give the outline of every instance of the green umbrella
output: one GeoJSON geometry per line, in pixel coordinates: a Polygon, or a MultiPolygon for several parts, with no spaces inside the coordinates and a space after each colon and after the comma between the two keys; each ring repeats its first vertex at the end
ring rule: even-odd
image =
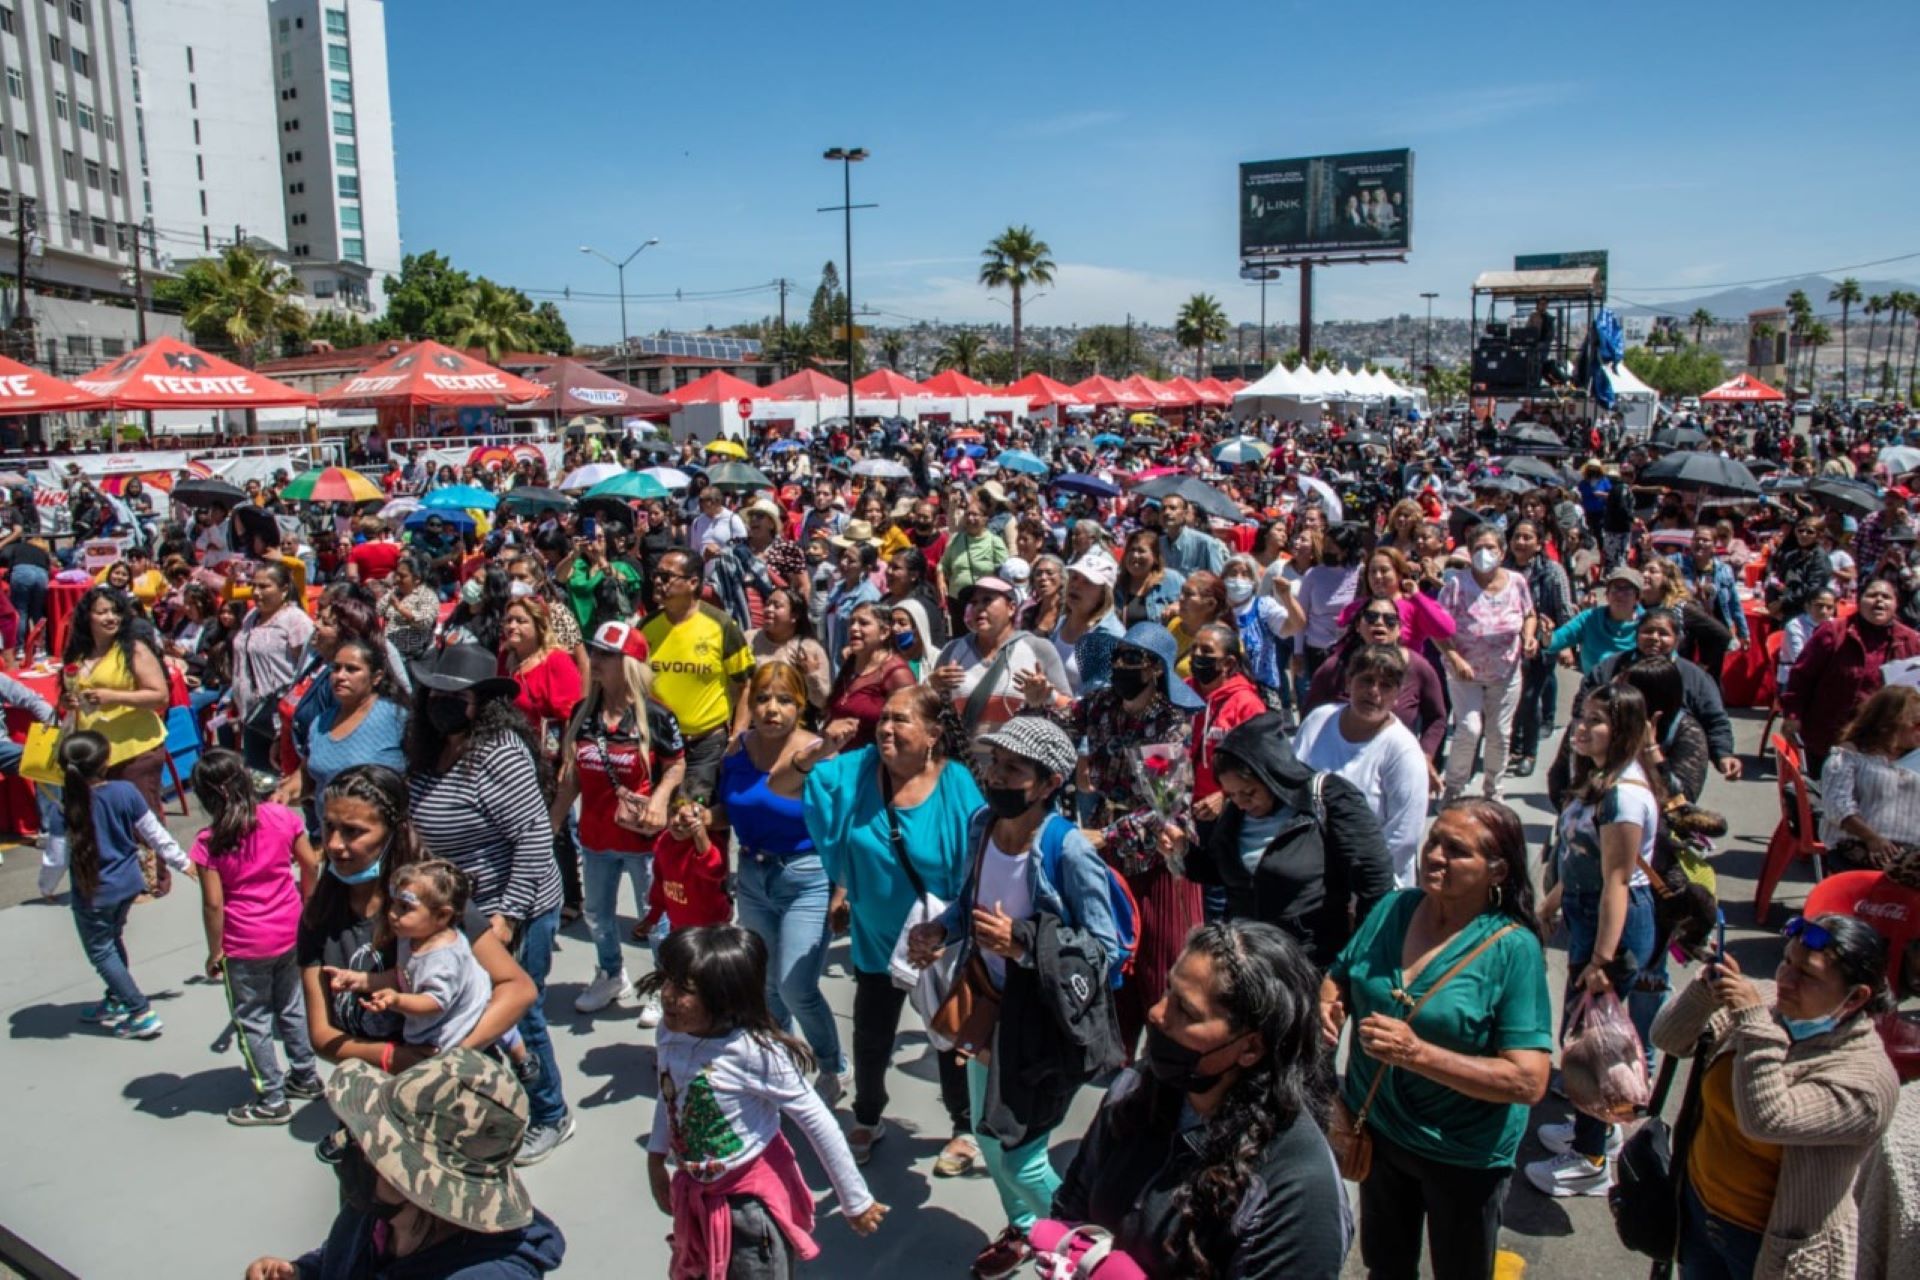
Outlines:
{"type": "Polygon", "coordinates": [[[670,491],[660,480],[651,475],[629,471],[609,478],[592,487],[586,497],[609,497],[619,499],[665,499],[670,497],[670,491]]]}

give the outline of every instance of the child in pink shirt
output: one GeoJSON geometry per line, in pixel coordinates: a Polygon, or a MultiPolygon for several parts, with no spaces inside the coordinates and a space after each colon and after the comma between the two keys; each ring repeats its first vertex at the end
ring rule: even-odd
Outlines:
{"type": "Polygon", "coordinates": [[[323,1092],[308,1034],[300,974],[295,957],[295,940],[304,901],[320,868],[300,815],[281,805],[257,802],[251,777],[239,753],[217,748],[202,756],[190,780],[197,798],[215,821],[198,835],[189,856],[202,870],[199,878],[208,948],[206,976],[222,979],[256,1097],[227,1111],[228,1122],[240,1126],[283,1125],[292,1119],[289,1098],[316,1099],[323,1092]],[[283,1073],[272,1046],[275,1032],[286,1046],[289,1070],[283,1073]]]}

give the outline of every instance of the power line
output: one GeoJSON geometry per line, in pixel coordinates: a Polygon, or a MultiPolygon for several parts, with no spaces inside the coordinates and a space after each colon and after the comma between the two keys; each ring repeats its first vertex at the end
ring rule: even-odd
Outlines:
{"type": "Polygon", "coordinates": [[[1733,288],[1783,282],[1809,275],[1831,275],[1901,262],[1920,258],[1920,250],[1873,261],[1813,271],[1801,271],[1776,276],[1728,282],[1661,286],[1645,285],[1610,286],[1610,288],[1623,288],[1638,292],[1681,292],[1733,288]]]}

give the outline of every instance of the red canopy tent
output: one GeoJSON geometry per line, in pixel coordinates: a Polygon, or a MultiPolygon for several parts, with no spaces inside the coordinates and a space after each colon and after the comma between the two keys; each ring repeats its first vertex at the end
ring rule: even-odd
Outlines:
{"type": "Polygon", "coordinates": [[[894,399],[924,396],[928,394],[923,386],[892,370],[881,369],[872,371],[855,382],[854,387],[857,394],[874,398],[894,399]]]}
{"type": "Polygon", "coordinates": [[[1703,402],[1720,403],[1784,402],[1787,397],[1780,391],[1745,373],[1743,373],[1700,396],[1703,402]]]}
{"type": "Polygon", "coordinates": [[[1210,377],[1193,384],[1199,391],[1212,398],[1204,402],[1221,405],[1229,405],[1232,400],[1234,388],[1215,377],[1210,377]]]}
{"type": "Polygon", "coordinates": [[[680,407],[675,403],[609,376],[580,361],[568,358],[528,374],[526,379],[549,390],[529,408],[536,412],[556,412],[567,417],[590,414],[610,416],[666,417],[680,407]]]}
{"type": "Polygon", "coordinates": [[[1183,376],[1179,376],[1169,380],[1166,385],[1190,403],[1213,406],[1223,406],[1231,402],[1231,396],[1224,388],[1214,389],[1209,387],[1206,382],[1196,382],[1183,376]]]}
{"type": "Polygon", "coordinates": [[[716,370],[666,394],[666,398],[680,405],[720,402],[732,403],[742,399],[766,398],[767,390],[720,370],[716,370]]]}
{"type": "Polygon", "coordinates": [[[1038,372],[1034,372],[1006,388],[1006,394],[1028,397],[1030,409],[1039,409],[1059,405],[1073,406],[1081,404],[1082,400],[1071,388],[1038,372]]]}
{"type": "Polygon", "coordinates": [[[799,371],[755,393],[754,398],[776,401],[818,401],[836,399],[845,400],[849,394],[846,383],[831,378],[813,369],[799,371]]]}
{"type": "Polygon", "coordinates": [[[549,388],[503,371],[429,339],[414,343],[395,356],[320,394],[321,407],[404,408],[519,405],[546,397],[549,388]]]}
{"type": "Polygon", "coordinates": [[[949,369],[938,374],[924,383],[924,395],[949,398],[988,395],[992,392],[986,385],[954,369],[949,369]]]}
{"type": "Polygon", "coordinates": [[[99,398],[36,369],[4,357],[0,357],[0,417],[48,412],[97,410],[105,406],[99,398]]]}
{"type": "Polygon", "coordinates": [[[1072,386],[1071,390],[1083,403],[1100,406],[1114,406],[1131,409],[1141,409],[1153,407],[1154,399],[1134,388],[1101,375],[1093,375],[1083,381],[1072,386]]]}
{"type": "Polygon", "coordinates": [[[1246,379],[1231,379],[1220,384],[1230,395],[1235,394],[1252,384],[1246,379]]]}
{"type": "Polygon", "coordinates": [[[161,337],[73,381],[81,393],[99,398],[95,406],[122,410],[245,409],[313,406],[316,397],[170,337],[161,337]]]}
{"type": "Polygon", "coordinates": [[[1177,391],[1167,384],[1160,383],[1136,373],[1124,381],[1123,385],[1149,398],[1150,403],[1157,408],[1182,408],[1193,404],[1194,400],[1187,394],[1177,391]]]}

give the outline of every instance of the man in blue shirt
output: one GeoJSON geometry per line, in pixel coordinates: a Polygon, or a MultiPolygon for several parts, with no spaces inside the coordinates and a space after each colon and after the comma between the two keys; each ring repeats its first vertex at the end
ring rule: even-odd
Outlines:
{"type": "Polygon", "coordinates": [[[1717,681],[1726,654],[1744,649],[1750,641],[1750,633],[1732,567],[1717,556],[1713,528],[1697,527],[1692,536],[1689,555],[1682,558],[1680,567],[1702,610],[1719,623],[1726,637],[1697,637],[1693,660],[1717,681]]]}
{"type": "Polygon", "coordinates": [[[1195,526],[1197,514],[1186,499],[1177,495],[1170,495],[1163,499],[1161,510],[1162,522],[1161,548],[1164,568],[1179,572],[1184,578],[1199,569],[1219,575],[1223,571],[1227,553],[1223,543],[1195,526]]]}

